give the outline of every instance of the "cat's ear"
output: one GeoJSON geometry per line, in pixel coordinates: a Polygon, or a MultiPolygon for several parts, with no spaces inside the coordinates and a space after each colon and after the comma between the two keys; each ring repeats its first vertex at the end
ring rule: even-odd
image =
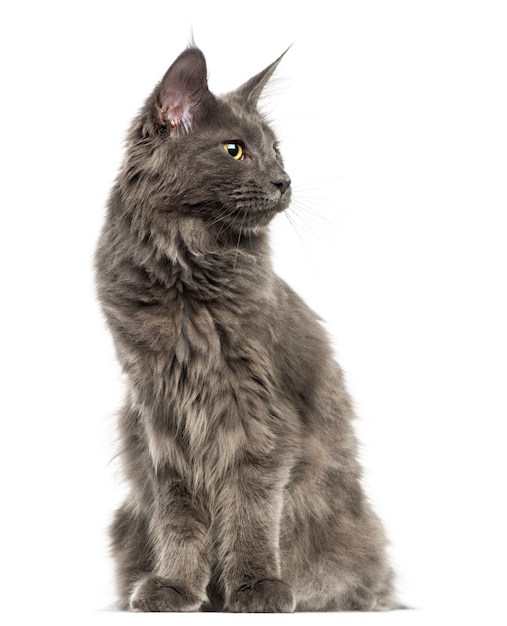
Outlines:
{"type": "Polygon", "coordinates": [[[237,89],[231,95],[240,99],[251,109],[255,109],[262,92],[284,56],[288,50],[288,48],[279,58],[259,73],[253,77],[237,89]]]}
{"type": "Polygon", "coordinates": [[[193,46],[185,50],[174,62],[166,73],[160,84],[156,104],[156,114],[157,120],[161,125],[168,126],[175,132],[182,130],[187,132],[191,129],[194,119],[199,111],[212,96],[208,89],[207,80],[207,69],[204,54],[197,48],[193,46]]]}

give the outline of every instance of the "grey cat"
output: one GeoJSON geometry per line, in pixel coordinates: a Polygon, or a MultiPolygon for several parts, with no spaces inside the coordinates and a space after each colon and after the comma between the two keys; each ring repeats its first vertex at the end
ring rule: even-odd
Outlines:
{"type": "Polygon", "coordinates": [[[116,514],[111,530],[121,608],[142,611],[187,611],[276,612],[392,609],[396,607],[384,532],[362,491],[350,400],[319,319],[273,271],[266,230],[272,218],[290,205],[291,188],[274,133],[257,109],[257,101],[280,59],[233,92],[219,98],[208,90],[205,57],[194,45],[178,56],[135,119],[129,132],[125,161],[112,191],[96,257],[98,293],[129,388],[120,419],[121,457],[131,494],[116,514]]]}

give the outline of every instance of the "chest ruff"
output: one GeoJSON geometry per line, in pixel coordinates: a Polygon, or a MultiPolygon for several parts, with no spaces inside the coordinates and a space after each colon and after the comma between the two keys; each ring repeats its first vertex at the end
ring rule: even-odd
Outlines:
{"type": "Polygon", "coordinates": [[[153,465],[157,468],[167,464],[177,469],[178,473],[197,487],[216,482],[217,478],[224,475],[246,454],[258,455],[268,453],[274,446],[276,426],[281,414],[274,381],[270,376],[270,356],[261,335],[228,314],[227,329],[219,316],[206,306],[187,303],[171,318],[166,317],[167,331],[165,339],[172,338],[172,345],[152,354],[148,367],[144,357],[142,372],[137,368],[132,387],[141,411],[143,424],[153,465]]]}

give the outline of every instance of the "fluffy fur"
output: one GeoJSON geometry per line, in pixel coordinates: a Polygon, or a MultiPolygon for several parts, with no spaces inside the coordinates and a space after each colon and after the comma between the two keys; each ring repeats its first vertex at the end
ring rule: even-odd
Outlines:
{"type": "Polygon", "coordinates": [[[283,165],[274,134],[257,110],[257,100],[278,61],[231,93],[218,99],[207,88],[205,58],[195,46],[178,56],[131,126],[124,164],[112,191],[96,258],[98,293],[129,387],[119,421],[122,463],[131,489],[129,497],[114,519],[111,531],[121,607],[141,611],[194,611],[273,612],[339,610],[376,610],[393,608],[392,573],[386,558],[384,531],[362,492],[352,420],[353,413],[340,371],[316,314],[272,271],[266,229],[272,218],[290,203],[290,180],[283,165]]]}

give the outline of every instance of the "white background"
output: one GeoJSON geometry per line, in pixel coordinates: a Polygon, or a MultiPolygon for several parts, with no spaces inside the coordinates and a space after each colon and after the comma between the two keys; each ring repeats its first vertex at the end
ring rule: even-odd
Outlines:
{"type": "Polygon", "coordinates": [[[1,253],[2,411],[0,448],[2,617],[27,624],[27,612],[46,616],[54,623],[136,623],[148,619],[175,622],[302,622],[299,616],[130,615],[111,612],[113,585],[106,533],[111,513],[123,495],[114,458],[114,416],[122,397],[122,379],[94,295],[92,259],[108,192],[120,164],[125,131],[136,110],[193,34],[207,56],[211,89],[218,94],[234,88],[268,64],[292,43],[265,102],[278,131],[294,190],[293,208],[273,224],[274,262],[279,273],[324,317],[356,403],[367,491],[389,530],[402,599],[417,610],[381,615],[312,615],[314,622],[389,624],[455,622],[472,614],[487,624],[503,623],[506,587],[505,422],[507,417],[506,244],[507,179],[507,24],[505,3],[489,1],[421,1],[201,2],[5,2],[0,10],[1,82],[1,253]]]}

